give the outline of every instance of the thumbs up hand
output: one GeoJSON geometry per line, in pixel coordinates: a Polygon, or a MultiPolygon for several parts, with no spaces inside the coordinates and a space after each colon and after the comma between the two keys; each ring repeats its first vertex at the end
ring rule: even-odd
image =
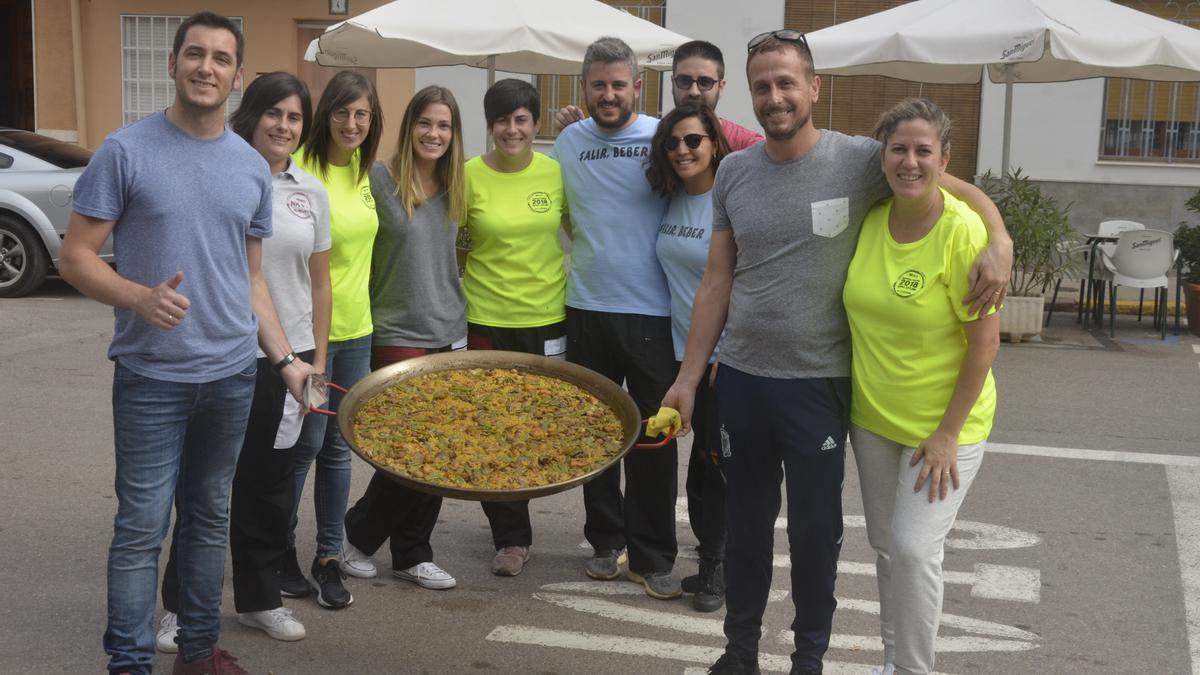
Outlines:
{"type": "Polygon", "coordinates": [[[184,279],[183,271],[178,271],[173,277],[152,288],[146,288],[135,308],[139,315],[149,324],[164,330],[172,330],[182,322],[190,305],[190,301],[183,295],[176,290],[184,279]]]}

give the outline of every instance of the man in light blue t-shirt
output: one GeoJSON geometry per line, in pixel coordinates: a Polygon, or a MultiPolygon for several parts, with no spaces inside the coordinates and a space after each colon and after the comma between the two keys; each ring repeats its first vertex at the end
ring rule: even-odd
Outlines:
{"type": "MultiPolygon", "coordinates": [[[[655,256],[655,239],[668,203],[652,192],[643,172],[657,120],[634,112],[642,84],[632,49],[618,38],[602,37],[588,47],[583,64],[581,86],[591,117],[562,130],[551,153],[560,162],[570,219],[572,250],[567,289],[567,359],[602,373],[619,384],[624,382],[645,417],[653,414],[675,376],[670,321],[670,299],[665,276],[655,256]]],[[[620,489],[620,468],[616,466],[584,486],[585,536],[595,551],[585,570],[595,579],[614,579],[620,575],[620,564],[628,547],[628,578],[643,584],[651,597],[666,599],[680,596],[679,582],[671,574],[676,554],[674,506],[677,491],[675,442],[660,449],[634,451],[625,457],[626,487],[624,498],[620,489]]]]}
{"type": "Polygon", "coordinates": [[[117,509],[108,561],[108,621],[104,639],[109,672],[150,673],[154,654],[153,619],[159,555],[174,501],[178,509],[179,631],[175,673],[245,672],[217,646],[231,485],[246,426],[256,378],[256,339],[298,400],[311,367],[297,360],[278,321],[260,266],[263,237],[271,236],[271,178],[264,158],[224,125],[224,102],[242,74],[243,37],[227,18],[203,11],[183,21],[176,34],[167,67],[177,90],[172,106],[109,135],[76,184],[72,217],[59,264],[63,277],[89,297],[114,306],[116,321],[109,357],[115,361],[113,400],[117,509]],[[108,267],[96,254],[111,233],[120,271],[108,267]]]}

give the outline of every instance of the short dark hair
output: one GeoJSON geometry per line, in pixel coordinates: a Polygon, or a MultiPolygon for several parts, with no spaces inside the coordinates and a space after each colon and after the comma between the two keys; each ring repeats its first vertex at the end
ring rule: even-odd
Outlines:
{"type": "Polygon", "coordinates": [[[375,159],[383,128],[383,115],[376,88],[368,78],[356,71],[344,70],[336,73],[327,84],[314,113],[313,128],[303,148],[304,160],[315,163],[321,180],[328,178],[329,155],[330,147],[333,143],[330,118],[335,109],[344,107],[360,98],[366,98],[371,111],[371,118],[366,136],[359,148],[359,162],[355,179],[360,180],[367,175],[375,159]]]}
{"type": "Polygon", "coordinates": [[[718,66],[718,79],[724,79],[725,66],[722,52],[716,45],[710,42],[701,40],[694,40],[680,45],[675,51],[671,68],[675,70],[680,62],[689,58],[697,57],[716,62],[718,66]]]}
{"type": "Polygon", "coordinates": [[[746,64],[747,74],[749,73],[750,64],[754,58],[760,54],[771,52],[781,52],[792,49],[800,56],[806,67],[806,73],[810,78],[815,75],[815,66],[810,48],[806,40],[784,40],[771,36],[748,52],[746,64]]]}
{"type": "Polygon", "coordinates": [[[513,78],[507,78],[497,82],[486,91],[483,100],[485,116],[489,127],[502,118],[523,107],[530,111],[535,125],[540,119],[540,97],[537,89],[527,81],[513,78]]]}
{"type": "Polygon", "coordinates": [[[671,136],[675,126],[683,120],[694,117],[700,120],[715,148],[711,169],[715,172],[722,158],[730,153],[731,149],[722,131],[720,120],[712,109],[703,103],[689,102],[674,108],[661,119],[651,141],[646,177],[653,191],[661,196],[670,197],[677,191],[682,182],[673,168],[665,146],[666,139],[671,136]]]}
{"type": "Polygon", "coordinates": [[[243,94],[239,108],[230,118],[230,128],[251,145],[254,131],[264,113],[281,101],[293,95],[297,96],[300,102],[303,119],[303,124],[298,144],[303,145],[307,140],[312,119],[312,110],[311,99],[307,85],[289,72],[275,71],[261,75],[248,85],[243,94]]]}
{"type": "Polygon", "coordinates": [[[226,30],[234,35],[236,42],[236,65],[240,66],[243,62],[245,42],[241,31],[233,21],[226,17],[210,11],[201,11],[186,18],[179,26],[174,37],[172,53],[177,59],[188,31],[193,25],[226,30]]]}

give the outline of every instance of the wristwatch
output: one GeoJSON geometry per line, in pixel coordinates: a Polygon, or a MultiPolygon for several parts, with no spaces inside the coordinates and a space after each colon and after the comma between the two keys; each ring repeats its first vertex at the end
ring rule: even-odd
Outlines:
{"type": "Polygon", "coordinates": [[[277,373],[281,373],[283,369],[293,362],[297,358],[294,352],[290,352],[285,355],[271,367],[277,373]]]}

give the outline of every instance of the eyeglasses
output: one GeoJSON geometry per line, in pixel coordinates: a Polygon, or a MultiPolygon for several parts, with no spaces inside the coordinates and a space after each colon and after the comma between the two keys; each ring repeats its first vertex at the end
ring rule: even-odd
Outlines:
{"type": "Polygon", "coordinates": [[[720,80],[704,76],[697,78],[685,75],[678,75],[671,78],[677,88],[684,91],[690,90],[694,83],[701,91],[708,91],[718,84],[720,80]]]}
{"type": "Polygon", "coordinates": [[[690,149],[694,150],[699,147],[703,139],[712,137],[704,134],[693,133],[687,134],[681,138],[674,136],[668,136],[664,141],[663,145],[668,152],[672,152],[676,150],[681,141],[690,149]]]}
{"type": "MultiPolygon", "coordinates": [[[[371,110],[362,109],[353,111],[353,118],[356,123],[362,124],[366,124],[370,122],[372,115],[371,110]]],[[[338,108],[331,113],[331,117],[333,121],[340,124],[346,122],[351,116],[351,112],[345,108],[338,108]]]]}
{"type": "Polygon", "coordinates": [[[787,42],[791,42],[803,45],[805,51],[811,52],[803,31],[791,29],[781,29],[783,30],[770,31],[759,34],[750,40],[747,44],[747,49],[748,53],[752,52],[769,39],[774,39],[787,42]]]}

